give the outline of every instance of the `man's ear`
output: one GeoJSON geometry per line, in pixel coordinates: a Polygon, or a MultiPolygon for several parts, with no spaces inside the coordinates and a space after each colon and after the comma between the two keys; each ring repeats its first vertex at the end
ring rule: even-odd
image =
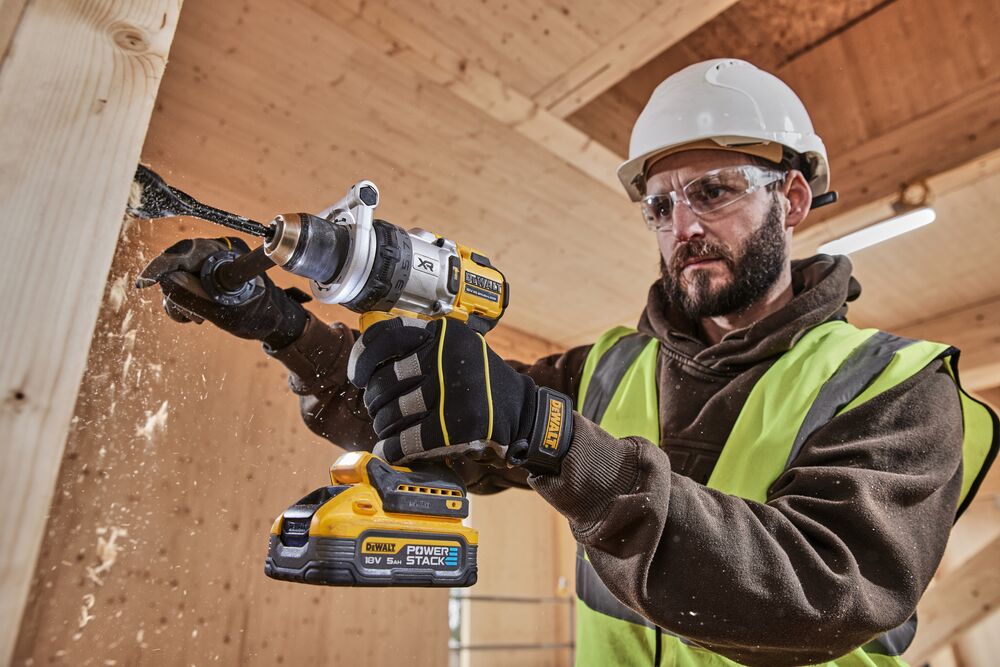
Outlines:
{"type": "Polygon", "coordinates": [[[785,226],[792,229],[805,219],[811,207],[812,193],[807,181],[802,173],[797,170],[791,170],[787,176],[784,190],[786,206],[785,226]]]}

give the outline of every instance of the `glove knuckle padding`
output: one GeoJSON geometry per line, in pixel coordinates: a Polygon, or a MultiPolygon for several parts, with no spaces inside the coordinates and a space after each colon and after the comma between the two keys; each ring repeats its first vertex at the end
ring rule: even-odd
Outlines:
{"type": "Polygon", "coordinates": [[[374,372],[383,365],[402,359],[418,351],[433,338],[430,326],[424,327],[423,322],[401,318],[395,318],[371,325],[363,335],[354,345],[348,365],[348,379],[358,387],[364,387],[369,383],[374,372]],[[421,322],[419,327],[407,322],[421,322]]]}
{"type": "Polygon", "coordinates": [[[425,398],[425,388],[418,387],[413,390],[385,404],[374,416],[374,429],[380,438],[398,434],[405,429],[425,419],[430,413],[427,406],[428,402],[425,398]]]}
{"type": "Polygon", "coordinates": [[[387,404],[397,399],[402,395],[410,391],[424,381],[425,376],[421,375],[413,376],[400,380],[392,363],[376,369],[365,388],[364,395],[364,401],[370,415],[373,416],[387,404]]]}

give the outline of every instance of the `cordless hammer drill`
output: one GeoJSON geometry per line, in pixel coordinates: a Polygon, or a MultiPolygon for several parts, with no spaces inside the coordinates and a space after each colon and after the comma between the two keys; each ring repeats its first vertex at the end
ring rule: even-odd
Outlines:
{"type": "MultiPolygon", "coordinates": [[[[399,315],[427,319],[445,317],[458,319],[483,335],[496,325],[508,305],[509,287],[502,273],[482,253],[421,229],[406,230],[374,217],[380,194],[375,184],[364,179],[350,188],[345,197],[318,214],[298,213],[278,215],[267,225],[205,205],[169,185],[149,169],[140,165],[135,179],[142,192],[130,202],[130,213],[146,219],[189,214],[264,238],[264,244],[246,255],[224,250],[206,259],[201,271],[202,286],[217,301],[235,306],[254,294],[254,278],[275,265],[310,280],[311,293],[321,302],[340,304],[360,314],[362,330],[377,320],[399,315]]],[[[459,478],[444,465],[394,466],[367,452],[351,452],[343,455],[330,467],[331,484],[318,488],[284,511],[273,523],[264,573],[273,578],[306,583],[351,586],[469,586],[476,583],[478,532],[461,524],[469,510],[467,491],[459,478]]]]}

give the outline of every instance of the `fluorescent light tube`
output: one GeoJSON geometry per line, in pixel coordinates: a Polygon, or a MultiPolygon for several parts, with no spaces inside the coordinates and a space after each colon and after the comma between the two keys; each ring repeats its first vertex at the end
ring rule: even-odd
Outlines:
{"type": "Polygon", "coordinates": [[[937,216],[931,207],[921,207],[873,224],[860,230],[821,245],[818,249],[819,253],[832,255],[839,254],[847,255],[926,225],[932,223],[937,216]]]}

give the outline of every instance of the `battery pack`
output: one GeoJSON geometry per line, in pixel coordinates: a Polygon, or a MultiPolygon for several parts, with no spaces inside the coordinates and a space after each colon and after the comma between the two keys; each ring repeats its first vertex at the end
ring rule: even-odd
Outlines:
{"type": "Polygon", "coordinates": [[[264,573],[273,579],[322,585],[357,586],[467,587],[476,583],[478,534],[461,522],[469,513],[464,487],[444,469],[414,471],[390,465],[368,453],[350,453],[340,458],[331,469],[333,485],[319,488],[283,512],[272,527],[264,573]]]}
{"type": "Polygon", "coordinates": [[[313,537],[300,547],[286,546],[278,536],[271,536],[265,573],[272,578],[303,583],[339,586],[371,586],[464,587],[473,585],[477,579],[476,547],[468,545],[462,536],[406,533],[391,531],[370,531],[357,540],[313,537]]]}

